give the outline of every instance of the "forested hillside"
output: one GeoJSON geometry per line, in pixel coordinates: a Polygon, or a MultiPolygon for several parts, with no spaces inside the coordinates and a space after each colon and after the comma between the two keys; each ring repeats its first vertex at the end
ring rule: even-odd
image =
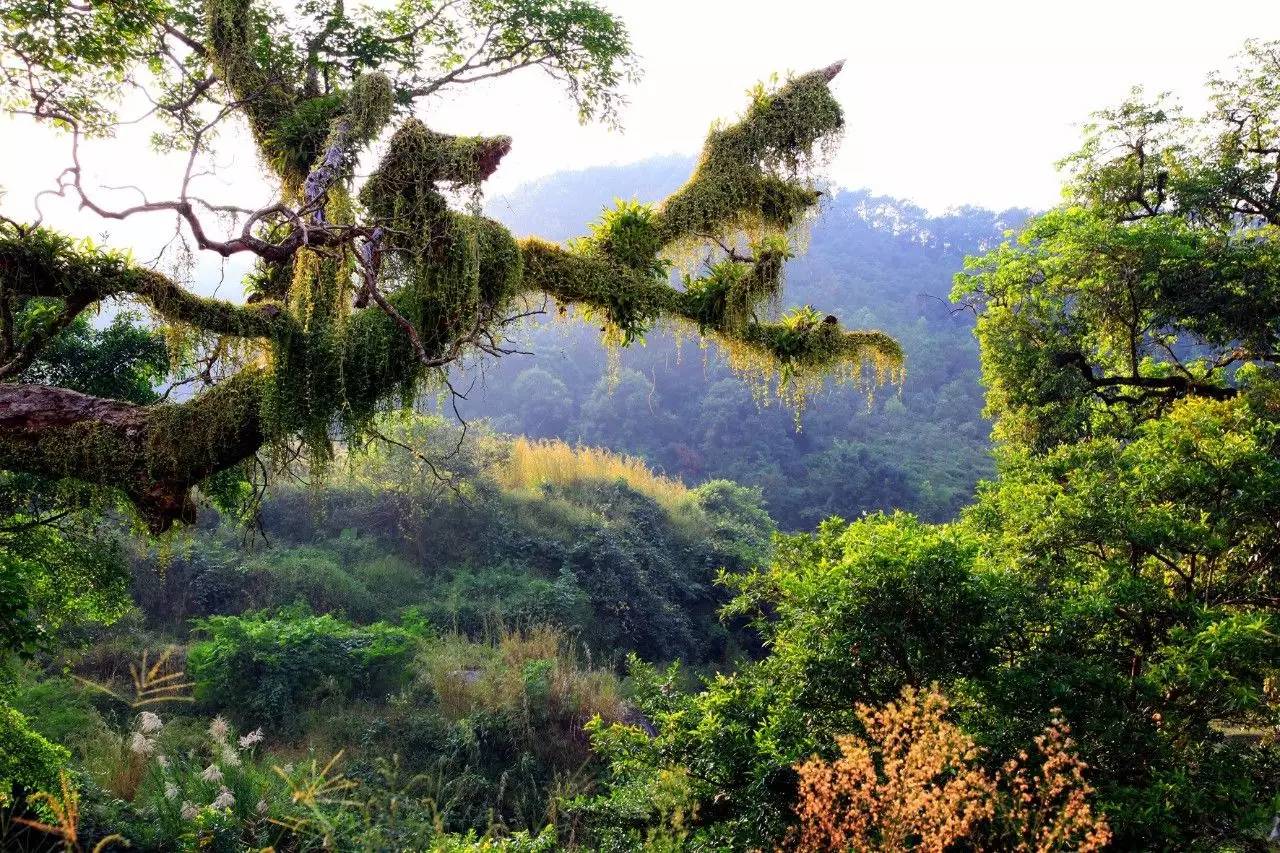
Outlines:
{"type": "Polygon", "coordinates": [[[728,596],[713,583],[720,570],[739,571],[765,560],[774,528],[757,491],[722,480],[692,488],[653,473],[639,460],[551,440],[513,439],[473,428],[466,432],[437,418],[410,418],[384,426],[387,442],[355,456],[317,490],[284,481],[272,489],[261,507],[256,530],[248,532],[234,519],[207,512],[200,529],[159,546],[135,550],[132,559],[133,592],[150,629],[185,638],[189,619],[297,604],[362,623],[395,618],[410,610],[440,629],[476,638],[505,627],[555,625],[598,662],[618,665],[632,652],[647,660],[731,664],[741,650],[715,615],[728,596]]]}
{"type": "MultiPolygon", "coordinates": [[[[322,491],[283,481],[271,489],[255,533],[211,510],[196,528],[158,543],[139,539],[117,525],[95,526],[108,601],[131,598],[137,607],[109,615],[82,609],[80,629],[124,615],[112,627],[60,634],[62,671],[8,661],[7,701],[35,731],[71,749],[91,794],[78,825],[88,835],[124,831],[135,845],[163,850],[184,840],[183,802],[227,783],[242,815],[309,778],[264,779],[253,746],[289,742],[328,758],[343,752],[342,771],[389,810],[395,796],[415,795],[399,808],[397,829],[373,823],[359,831],[370,849],[444,831],[542,831],[559,798],[585,793],[602,770],[582,727],[592,719],[644,721],[626,702],[620,676],[629,654],[657,663],[681,659],[697,670],[728,670],[759,645],[745,624],[716,618],[729,593],[715,582],[720,571],[740,571],[765,559],[773,526],[756,492],[722,480],[692,488],[652,473],[638,460],[556,442],[508,438],[412,416],[384,424],[387,441],[329,476],[322,491]],[[218,785],[173,770],[165,781],[145,778],[149,755],[130,750],[135,730],[179,768],[208,748],[204,716],[227,720],[246,736],[218,785]],[[147,691],[125,676],[139,662],[138,649],[155,649],[160,673],[186,672],[147,691]],[[165,728],[139,729],[134,720],[139,707],[161,712],[165,728]]],[[[304,810],[291,812],[308,838],[324,836],[304,810]]],[[[0,770],[28,779],[35,769],[0,763],[0,770]]],[[[36,842],[0,831],[15,844],[36,842]]]]}
{"type": "MultiPolygon", "coordinates": [[[[552,176],[480,209],[481,189],[513,147],[509,137],[448,135],[426,126],[439,94],[533,68],[549,73],[582,119],[616,120],[638,76],[623,18],[591,0],[414,0],[373,6],[263,0],[0,0],[0,107],[70,140],[70,162],[38,202],[106,220],[167,219],[175,237],[156,260],[97,244],[63,219],[0,214],[0,848],[22,851],[426,851],[461,853],[794,851],[800,853],[1191,851],[1265,853],[1280,840],[1280,41],[1247,41],[1234,67],[1209,77],[1200,115],[1140,91],[1090,117],[1049,210],[926,214],[906,203],[832,187],[821,175],[847,129],[837,63],[755,85],[736,115],[713,123],[698,156],[552,176]],[[137,176],[97,187],[80,159],[130,124],[148,128],[157,155],[186,161],[173,197],[111,207],[137,176]],[[199,292],[186,277],[196,250],[211,258],[252,257],[239,300],[199,292]],[[238,155],[255,176],[224,204],[198,194],[238,155]]],[[[707,39],[699,61],[738,47],[707,39]]]]}
{"type": "MultiPolygon", "coordinates": [[[[948,300],[952,277],[965,256],[995,243],[1026,218],[1026,211],[992,212],[968,208],[933,217],[911,203],[858,190],[836,189],[822,203],[804,252],[787,264],[786,305],[819,305],[857,326],[886,329],[906,350],[906,380],[901,388],[881,388],[870,396],[839,386],[815,399],[798,424],[792,411],[760,396],[729,369],[717,351],[663,328],[646,335],[645,345],[611,355],[600,347],[597,327],[553,319],[515,333],[516,344],[533,355],[514,354],[487,365],[484,376],[458,405],[465,417],[489,417],[497,429],[534,436],[555,436],[641,455],[658,469],[692,482],[719,477],[762,488],[771,514],[785,529],[806,529],[832,514],[852,518],[866,511],[902,508],[932,520],[946,520],[971,499],[975,482],[991,473],[972,312],[959,311],[948,300]]],[[[680,185],[693,163],[673,156],[631,165],[557,174],[488,203],[488,211],[516,231],[566,240],[616,198],[659,199],[680,185]]]]}

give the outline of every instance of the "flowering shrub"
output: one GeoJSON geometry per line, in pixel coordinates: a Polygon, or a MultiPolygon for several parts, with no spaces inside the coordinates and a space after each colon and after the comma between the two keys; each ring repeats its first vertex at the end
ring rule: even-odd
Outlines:
{"type": "Polygon", "coordinates": [[[857,711],[867,739],[849,735],[836,738],[841,756],[830,763],[816,757],[798,765],[799,791],[796,807],[799,824],[789,840],[796,851],[892,851],[912,849],[937,853],[966,846],[1040,853],[1101,850],[1111,839],[1105,818],[1094,813],[1088,801],[1091,789],[1083,779],[1084,764],[1074,757],[1066,723],[1057,720],[1036,740],[1037,760],[1023,753],[992,775],[980,765],[981,751],[967,734],[945,719],[950,704],[937,690],[919,691],[907,687],[899,699],[878,710],[862,704],[857,711]]]}

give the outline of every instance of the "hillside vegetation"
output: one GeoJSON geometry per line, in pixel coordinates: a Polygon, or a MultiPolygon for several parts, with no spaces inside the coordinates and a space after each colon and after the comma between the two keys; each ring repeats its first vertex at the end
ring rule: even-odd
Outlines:
{"type": "MultiPolygon", "coordinates": [[[[906,851],[1274,851],[1280,822],[1280,61],[1280,43],[1247,42],[1236,69],[1212,76],[1202,116],[1138,91],[1086,124],[1080,149],[1064,161],[1062,203],[1038,215],[963,210],[940,217],[864,192],[829,192],[803,261],[794,219],[818,193],[795,153],[841,125],[828,83],[839,65],[754,92],[744,119],[714,127],[690,181],[657,206],[621,201],[575,243],[514,242],[494,222],[448,209],[435,184],[463,184],[506,154],[506,140],[436,136],[414,123],[398,142],[455,156],[398,163],[414,176],[380,198],[394,224],[412,223],[413,201],[476,232],[401,231],[411,295],[455,306],[459,281],[505,290],[482,257],[561,273],[550,293],[593,309],[474,333],[478,351],[507,354],[480,376],[437,363],[383,406],[334,413],[332,346],[351,367],[387,340],[389,313],[323,317],[271,352],[308,430],[274,442],[252,429],[224,448],[220,421],[198,437],[243,462],[165,481],[154,467],[93,469],[123,441],[150,453],[200,422],[159,388],[202,364],[208,401],[262,367],[261,349],[219,373],[224,343],[169,334],[135,313],[96,326],[71,310],[89,303],[4,290],[32,283],[2,250],[32,236],[45,261],[96,258],[97,281],[161,287],[129,262],[1,220],[0,257],[0,349],[47,338],[0,393],[25,402],[0,427],[19,431],[0,477],[0,845],[14,850],[297,851],[906,851]],[[731,232],[704,260],[705,278],[680,278],[667,248],[704,227],[731,232]],[[903,382],[895,339],[778,303],[783,270],[795,299],[840,307],[899,336],[907,362],[903,382]],[[70,447],[33,432],[61,412],[48,394],[80,415],[70,447]],[[663,305],[714,342],[705,352],[657,323],[663,305]],[[725,365],[754,345],[770,394],[725,365]],[[69,462],[56,476],[19,458],[30,446],[69,462]],[[541,353],[534,362],[513,352],[517,331],[541,353]],[[824,377],[851,380],[825,396],[810,394],[824,377]]],[[[494,205],[555,227],[599,206],[607,175],[663,194],[680,163],[660,161],[551,179],[494,205]]],[[[299,288],[335,283],[337,297],[301,304],[322,313],[349,296],[355,272],[308,242],[299,288]]],[[[616,18],[589,3],[516,3],[523,15],[568,15],[582,25],[559,38],[618,35],[616,18]]],[[[47,61],[62,38],[43,5],[0,3],[0,47],[30,20],[47,61]]],[[[325,37],[394,58],[411,49],[349,24],[340,5],[325,37]]],[[[579,108],[609,106],[623,37],[591,43],[609,64],[579,108]]],[[[347,93],[306,98],[296,126],[334,109],[340,141],[354,132],[347,93]]],[[[249,33],[248,0],[213,7],[222,40],[249,33]]],[[[264,296],[236,309],[267,323],[281,310],[264,296]]],[[[414,42],[412,2],[383,22],[414,42]]],[[[420,311],[404,324],[434,320],[452,335],[460,316],[420,311]]],[[[344,226],[307,233],[321,242],[357,239],[344,226]]],[[[38,70],[79,79],[80,66],[48,61],[38,70]]],[[[509,0],[459,0],[463,9],[508,8],[509,0]]],[[[262,133],[265,146],[323,144],[262,133]]],[[[284,119],[248,103],[268,131],[284,119]]],[[[352,164],[337,157],[315,168],[321,177],[352,164]]],[[[302,178],[307,162],[265,164],[302,178]]],[[[370,271],[360,296],[382,296],[370,271]]],[[[92,38],[107,64],[125,60],[92,38]]]]}
{"type": "MultiPolygon", "coordinates": [[[[586,442],[641,456],[661,472],[695,483],[718,477],[762,488],[769,511],[784,529],[808,529],[832,513],[853,518],[865,511],[902,508],[932,520],[950,520],[972,497],[977,480],[992,474],[972,314],[949,304],[950,280],[966,255],[993,245],[1028,217],[1026,211],[995,212],[968,208],[933,217],[905,200],[840,189],[824,200],[800,255],[787,265],[787,304],[828,306],[857,325],[886,329],[900,342],[906,354],[906,383],[867,395],[850,388],[834,388],[814,399],[797,423],[796,413],[761,396],[729,367],[723,354],[665,329],[649,333],[644,345],[610,353],[601,349],[597,329],[552,318],[534,322],[514,334],[520,348],[534,355],[512,355],[491,366],[458,405],[466,416],[489,417],[499,429],[527,435],[586,442]]],[[[593,218],[615,197],[659,198],[680,184],[690,165],[684,158],[668,158],[552,176],[488,203],[490,213],[513,228],[568,239],[580,217],[593,218]]]]}
{"type": "MultiPolygon", "coordinates": [[[[11,664],[8,700],[30,730],[68,748],[89,788],[79,819],[82,834],[122,832],[137,845],[170,850],[192,831],[181,810],[226,788],[237,806],[208,831],[238,833],[236,821],[271,817],[296,823],[288,838],[320,840],[341,829],[348,843],[376,847],[449,832],[541,831],[556,814],[556,799],[590,791],[602,771],[584,728],[588,721],[633,719],[619,675],[624,656],[727,667],[756,646],[745,631],[726,628],[714,616],[727,597],[713,582],[721,569],[739,570],[766,559],[772,525],[757,492],[719,480],[692,489],[655,474],[636,459],[556,441],[505,438],[473,427],[466,433],[434,417],[403,417],[384,424],[385,441],[328,472],[323,489],[280,482],[269,492],[256,535],[210,512],[200,528],[150,546],[136,540],[126,561],[137,609],[110,628],[67,637],[51,667],[11,664]],[[370,798],[365,816],[300,811],[294,796],[299,785],[337,785],[343,800],[370,798]],[[149,694],[128,676],[134,666],[155,670],[159,692],[149,694]],[[384,825],[383,810],[398,808],[397,826],[384,825]],[[270,771],[287,760],[300,775],[270,771]]],[[[255,831],[265,844],[281,831],[264,820],[255,831]]]]}

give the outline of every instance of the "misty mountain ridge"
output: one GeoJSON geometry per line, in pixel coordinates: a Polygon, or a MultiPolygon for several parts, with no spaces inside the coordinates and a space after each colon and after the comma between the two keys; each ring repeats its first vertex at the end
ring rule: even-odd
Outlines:
{"type": "MultiPolygon", "coordinates": [[[[1030,214],[1023,210],[992,211],[969,206],[934,216],[911,202],[862,190],[835,188],[824,198],[803,251],[788,264],[783,307],[808,304],[837,316],[847,328],[880,328],[896,336],[906,351],[907,376],[902,388],[880,389],[870,402],[854,389],[835,386],[811,401],[798,432],[792,413],[777,404],[760,407],[747,384],[730,371],[715,349],[680,348],[670,331],[654,329],[643,344],[620,351],[621,371],[614,377],[597,329],[584,323],[534,322],[514,334],[516,346],[534,355],[512,355],[487,365],[459,408],[465,418],[489,418],[497,428],[515,433],[600,445],[642,457],[657,469],[695,483],[722,477],[761,488],[773,517],[785,528],[807,528],[831,513],[853,518],[864,512],[903,508],[934,520],[952,517],[969,500],[976,482],[992,472],[972,318],[954,312],[947,295],[965,256],[995,244],[1030,214]]],[[[687,180],[695,161],[675,154],[630,164],[556,173],[488,200],[484,211],[516,232],[562,241],[582,234],[616,198],[658,201],[687,180]]]]}

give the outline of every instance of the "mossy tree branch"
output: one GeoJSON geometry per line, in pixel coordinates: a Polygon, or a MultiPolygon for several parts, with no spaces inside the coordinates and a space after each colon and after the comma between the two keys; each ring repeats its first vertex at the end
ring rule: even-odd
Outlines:
{"type": "Polygon", "coordinates": [[[268,442],[301,439],[323,463],[334,434],[357,436],[392,399],[412,399],[425,376],[467,352],[501,353],[500,330],[522,294],[537,290],[600,315],[615,342],[627,344],[664,317],[688,323],[725,345],[736,368],[779,376],[779,386],[800,387],[834,373],[859,377],[869,364],[881,379],[902,364],[896,342],[879,332],[849,332],[808,308],[771,320],[764,311],[780,297],[789,232],[803,220],[820,196],[805,170],[844,122],[828,88],[832,68],[799,77],[774,91],[759,89],[741,121],[714,129],[691,180],[657,208],[624,204],[566,250],[534,239],[519,243],[498,223],[449,208],[443,189],[477,185],[491,174],[510,147],[510,139],[443,135],[412,119],[402,122],[358,196],[353,193],[353,158],[389,120],[393,85],[379,74],[363,73],[348,90],[315,96],[267,51],[245,47],[256,27],[248,0],[223,0],[210,8],[210,47],[220,76],[243,99],[256,140],[298,209],[272,228],[343,236],[314,242],[302,239],[287,256],[260,256],[256,301],[241,306],[192,294],[166,277],[37,228],[0,233],[0,286],[6,299],[61,299],[69,310],[116,295],[141,299],[167,320],[213,333],[261,339],[266,359],[180,403],[142,408],[55,388],[0,383],[0,466],[56,477],[72,477],[122,490],[156,531],[191,515],[191,486],[250,457],[268,442]],[[705,274],[671,286],[669,257],[693,246],[710,247],[705,274]]]}
{"type": "Polygon", "coordinates": [[[840,364],[900,364],[903,356],[900,346],[891,336],[879,331],[845,331],[834,317],[799,311],[774,323],[751,319],[738,324],[723,312],[709,309],[699,286],[709,279],[695,279],[682,291],[658,279],[599,258],[575,254],[533,237],[521,242],[524,270],[523,287],[550,295],[564,305],[582,305],[614,327],[647,327],[662,317],[687,322],[703,334],[756,353],[760,358],[777,362],[779,370],[794,373],[814,372],[840,364]]]}
{"type": "Polygon", "coordinates": [[[189,493],[195,484],[253,455],[265,441],[262,407],[267,380],[259,370],[246,370],[185,403],[142,407],[43,385],[0,383],[0,468],[36,473],[56,478],[67,477],[119,489],[135,504],[144,520],[158,533],[177,520],[192,521],[196,509],[189,493]]]}
{"type": "Polygon", "coordinates": [[[880,331],[842,331],[837,319],[803,308],[772,322],[763,322],[758,314],[781,295],[783,266],[791,251],[785,233],[796,226],[818,202],[820,194],[802,174],[820,146],[842,130],[843,116],[827,85],[843,67],[841,62],[793,79],[776,91],[758,89],[747,112],[737,123],[713,128],[690,180],[655,208],[623,202],[567,251],[538,240],[522,242],[525,288],[540,290],[567,304],[581,304],[606,321],[606,328],[627,344],[662,317],[685,321],[724,343],[741,362],[751,362],[753,371],[778,373],[784,383],[798,376],[820,374],[840,366],[872,366],[880,374],[897,374],[904,356],[897,342],[880,331]],[[719,251],[705,257],[706,275],[685,277],[683,290],[669,285],[666,255],[690,245],[719,251]],[[743,255],[734,245],[749,237],[753,253],[743,255]]]}
{"type": "Polygon", "coordinates": [[[244,305],[198,296],[159,272],[136,266],[120,255],[78,246],[67,238],[43,228],[20,232],[0,233],[0,299],[46,298],[63,300],[68,307],[75,306],[77,311],[111,297],[133,297],[151,306],[157,314],[169,321],[188,324],[212,333],[253,338],[270,338],[279,334],[292,320],[279,304],[270,301],[244,305]]]}

